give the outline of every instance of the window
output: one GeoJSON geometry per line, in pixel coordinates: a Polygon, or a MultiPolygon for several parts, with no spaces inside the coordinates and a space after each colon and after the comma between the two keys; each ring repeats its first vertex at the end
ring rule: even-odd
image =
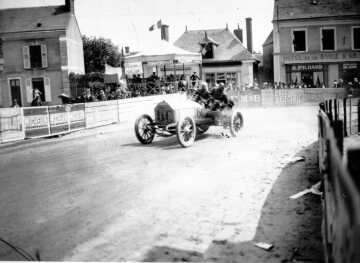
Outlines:
{"type": "Polygon", "coordinates": [[[32,68],[41,68],[48,67],[47,54],[47,46],[45,45],[31,45],[29,46],[23,46],[23,57],[24,67],[25,69],[32,68]]]}
{"type": "Polygon", "coordinates": [[[326,29],[322,29],[322,40],[321,38],[322,50],[324,51],[331,50],[331,51],[336,49],[335,46],[335,29],[333,28],[330,28],[326,29]]]}
{"type": "Polygon", "coordinates": [[[17,104],[20,106],[22,106],[21,91],[20,83],[20,79],[10,79],[9,81],[10,85],[11,103],[12,104],[16,99],[17,104]]]}
{"type": "Polygon", "coordinates": [[[210,85],[214,85],[215,83],[215,73],[206,73],[205,76],[205,81],[210,85]]]}
{"type": "Polygon", "coordinates": [[[306,30],[301,29],[303,30],[296,29],[298,30],[293,30],[293,51],[296,52],[303,52],[307,51],[306,38],[306,30]]]}
{"type": "Polygon", "coordinates": [[[214,58],[213,45],[212,43],[207,43],[203,45],[202,48],[201,52],[203,60],[204,59],[210,59],[214,58]]]}
{"type": "Polygon", "coordinates": [[[34,90],[36,89],[40,91],[40,93],[41,101],[46,102],[50,102],[51,100],[51,91],[50,78],[48,77],[39,77],[35,78],[29,78],[25,79],[27,102],[31,102],[33,100],[34,96],[34,90]]]}
{"type": "Polygon", "coordinates": [[[30,62],[31,68],[38,68],[42,66],[41,55],[41,47],[38,45],[34,46],[29,46],[30,54],[30,62]]]}
{"type": "Polygon", "coordinates": [[[214,86],[215,84],[216,83],[224,83],[227,87],[230,83],[233,89],[237,87],[237,74],[234,72],[228,72],[226,73],[206,73],[205,76],[205,81],[209,84],[207,85],[214,86]]]}
{"type": "Polygon", "coordinates": [[[352,33],[353,43],[353,49],[360,49],[360,27],[353,27],[352,33]]]}

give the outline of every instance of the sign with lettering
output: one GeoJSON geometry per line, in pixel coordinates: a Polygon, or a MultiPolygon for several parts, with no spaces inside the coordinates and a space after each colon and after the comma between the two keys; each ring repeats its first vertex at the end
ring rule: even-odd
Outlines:
{"type": "Polygon", "coordinates": [[[23,108],[24,124],[25,134],[25,138],[34,138],[48,136],[50,135],[50,127],[49,116],[48,107],[30,107],[28,108],[23,108]]]}
{"type": "Polygon", "coordinates": [[[166,65],[170,65],[174,63],[172,60],[163,60],[165,61],[160,61],[148,62],[147,65],[150,66],[159,66],[166,65]]]}
{"type": "Polygon", "coordinates": [[[125,74],[133,75],[134,74],[141,74],[143,73],[142,62],[135,62],[131,63],[125,63],[125,74]]]}
{"type": "Polygon", "coordinates": [[[353,61],[359,61],[360,59],[360,52],[328,52],[324,53],[311,53],[297,54],[297,53],[285,55],[281,55],[282,58],[285,63],[304,63],[335,62],[348,61],[346,62],[353,61]]]}
{"type": "Polygon", "coordinates": [[[83,129],[85,129],[85,104],[83,103],[79,104],[74,104],[69,106],[71,107],[70,114],[70,130],[73,131],[83,129]]]}
{"type": "Polygon", "coordinates": [[[253,90],[241,91],[239,94],[238,101],[238,105],[241,106],[261,106],[261,90],[259,89],[257,90],[253,90]]]}
{"type": "Polygon", "coordinates": [[[0,109],[0,142],[7,142],[24,139],[24,133],[22,121],[22,112],[21,108],[3,108],[5,109],[0,109]]]}
{"type": "Polygon", "coordinates": [[[274,96],[275,96],[274,100],[274,104],[277,105],[293,105],[300,104],[304,102],[304,91],[302,88],[301,90],[297,89],[283,89],[279,90],[275,90],[274,92],[275,92],[274,96]]]}
{"type": "Polygon", "coordinates": [[[343,69],[357,69],[357,63],[344,63],[343,65],[343,69]]]}
{"type": "Polygon", "coordinates": [[[261,105],[264,106],[273,106],[274,104],[274,90],[270,89],[263,89],[265,90],[261,90],[261,105]]]}
{"type": "Polygon", "coordinates": [[[50,106],[49,109],[50,127],[50,131],[52,135],[58,134],[65,133],[70,131],[69,126],[69,114],[64,105],[60,105],[56,106],[50,106]]]}
{"type": "Polygon", "coordinates": [[[291,67],[291,71],[322,71],[323,69],[323,65],[321,64],[300,64],[296,65],[292,65],[291,67]]]}

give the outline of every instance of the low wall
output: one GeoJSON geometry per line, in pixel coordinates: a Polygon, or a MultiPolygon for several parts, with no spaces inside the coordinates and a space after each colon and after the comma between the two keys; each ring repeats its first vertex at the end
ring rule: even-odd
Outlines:
{"type": "Polygon", "coordinates": [[[21,140],[25,138],[23,122],[23,115],[22,117],[23,112],[21,108],[3,108],[5,109],[0,109],[0,143],[21,140]]]}
{"type": "Polygon", "coordinates": [[[325,89],[319,88],[315,89],[279,89],[275,90],[271,89],[264,89],[241,91],[228,91],[227,94],[235,103],[235,105],[242,107],[256,107],[281,106],[287,106],[312,105],[316,105],[321,102],[325,100],[332,99],[338,99],[347,97],[346,89],[342,88],[327,88],[325,89]]]}
{"type": "Polygon", "coordinates": [[[85,112],[86,128],[91,128],[110,124],[114,123],[119,122],[118,113],[118,101],[116,100],[112,100],[108,101],[96,102],[90,103],[86,103],[85,106],[85,112]]]}

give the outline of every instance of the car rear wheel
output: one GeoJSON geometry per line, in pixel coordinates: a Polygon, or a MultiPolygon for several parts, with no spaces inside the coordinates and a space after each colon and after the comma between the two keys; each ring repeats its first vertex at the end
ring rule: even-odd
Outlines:
{"type": "Polygon", "coordinates": [[[185,148],[190,146],[194,141],[196,136],[196,125],[194,119],[188,116],[179,121],[177,125],[177,132],[176,130],[177,135],[177,139],[180,145],[185,148]]]}
{"type": "Polygon", "coordinates": [[[151,117],[149,115],[145,114],[138,117],[135,122],[135,133],[138,140],[143,144],[149,144],[153,141],[155,133],[153,127],[149,124],[153,123],[153,121],[151,117]]]}
{"type": "Polygon", "coordinates": [[[238,133],[239,133],[243,126],[243,122],[244,123],[242,114],[238,111],[234,111],[231,116],[230,121],[230,132],[233,137],[236,137],[238,133]]]}

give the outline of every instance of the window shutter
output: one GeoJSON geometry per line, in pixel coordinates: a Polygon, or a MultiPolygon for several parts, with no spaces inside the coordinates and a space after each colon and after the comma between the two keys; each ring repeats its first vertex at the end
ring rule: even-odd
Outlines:
{"type": "Polygon", "coordinates": [[[41,45],[41,51],[42,65],[43,69],[45,67],[48,67],[47,50],[47,46],[45,45],[41,45]]]}
{"type": "Polygon", "coordinates": [[[49,77],[45,77],[44,79],[45,95],[45,100],[46,102],[50,102],[51,100],[51,92],[50,79],[49,77]]]}
{"type": "Polygon", "coordinates": [[[24,46],[22,47],[23,53],[23,61],[24,67],[25,69],[29,69],[30,67],[30,55],[29,46],[24,46]]]}
{"type": "Polygon", "coordinates": [[[25,80],[26,92],[27,102],[32,102],[33,98],[33,93],[31,80],[32,79],[28,78],[26,79],[25,80]]]}

